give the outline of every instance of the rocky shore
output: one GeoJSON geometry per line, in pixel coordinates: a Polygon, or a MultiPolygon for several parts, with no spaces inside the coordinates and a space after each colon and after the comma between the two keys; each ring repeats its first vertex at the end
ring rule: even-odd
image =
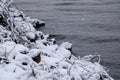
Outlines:
{"type": "Polygon", "coordinates": [[[89,55],[82,57],[75,57],[72,53],[72,44],[68,42],[64,42],[60,45],[56,44],[56,40],[54,38],[50,38],[48,34],[44,34],[36,29],[39,28],[45,25],[44,21],[41,21],[37,19],[32,19],[24,14],[23,12],[18,10],[14,5],[12,0],[1,0],[0,3],[0,52],[0,80],[113,80],[109,75],[107,72],[107,69],[99,64],[100,62],[100,55],[89,55]]]}

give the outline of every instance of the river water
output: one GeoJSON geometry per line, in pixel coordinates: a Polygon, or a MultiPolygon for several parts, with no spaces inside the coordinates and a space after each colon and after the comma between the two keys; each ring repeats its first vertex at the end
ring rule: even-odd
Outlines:
{"type": "Polygon", "coordinates": [[[101,55],[102,60],[101,63],[101,64],[105,66],[110,70],[109,74],[116,80],[120,80],[120,0],[15,0],[15,5],[27,15],[32,17],[33,18],[37,18],[46,22],[46,26],[40,29],[42,31],[45,33],[47,33],[53,35],[51,36],[56,38],[58,43],[61,43],[67,41],[72,43],[73,45],[73,54],[77,56],[79,55],[82,56],[89,54],[95,54],[96,52],[101,55]]]}

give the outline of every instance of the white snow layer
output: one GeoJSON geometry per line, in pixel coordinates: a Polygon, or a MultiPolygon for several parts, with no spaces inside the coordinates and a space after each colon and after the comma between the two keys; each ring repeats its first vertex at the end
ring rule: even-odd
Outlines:
{"type": "Polygon", "coordinates": [[[20,11],[16,9],[13,5],[11,0],[1,0],[0,3],[1,4],[0,9],[0,36],[0,80],[113,80],[108,74],[104,68],[104,67],[99,64],[100,60],[100,59],[99,55],[89,55],[82,57],[76,57],[71,54],[72,44],[68,42],[64,42],[60,45],[56,44],[54,38],[52,39],[49,38],[49,35],[46,35],[41,32],[36,30],[35,27],[38,23],[39,25],[41,21],[27,17],[20,11]]]}

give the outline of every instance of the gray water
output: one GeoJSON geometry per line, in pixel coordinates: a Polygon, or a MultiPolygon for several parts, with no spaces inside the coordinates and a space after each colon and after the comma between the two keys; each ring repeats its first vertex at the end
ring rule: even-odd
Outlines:
{"type": "Polygon", "coordinates": [[[97,52],[97,53],[101,55],[102,59],[101,64],[105,66],[110,70],[109,74],[116,80],[120,80],[120,0],[15,0],[15,5],[26,14],[31,17],[40,19],[46,22],[46,27],[41,28],[40,30],[44,32],[52,35],[56,38],[58,43],[61,43],[67,41],[71,42],[73,45],[73,54],[77,56],[79,55],[83,56],[87,54],[93,54],[97,52]]]}

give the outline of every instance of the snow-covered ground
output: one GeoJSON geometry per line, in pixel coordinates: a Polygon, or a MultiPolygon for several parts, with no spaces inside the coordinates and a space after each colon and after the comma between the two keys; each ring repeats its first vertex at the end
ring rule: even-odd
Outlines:
{"type": "Polygon", "coordinates": [[[56,44],[56,42],[54,38],[50,39],[48,33],[47,35],[42,33],[41,31],[37,31],[37,27],[39,27],[44,24],[44,22],[36,19],[32,19],[29,17],[25,16],[22,12],[15,8],[12,1],[10,0],[1,0],[0,3],[1,7],[0,8],[0,80],[113,80],[109,75],[107,72],[107,69],[99,64],[100,62],[100,55],[89,55],[82,57],[76,57],[70,53],[72,53],[72,44],[68,42],[64,42],[60,45],[56,44]]]}

